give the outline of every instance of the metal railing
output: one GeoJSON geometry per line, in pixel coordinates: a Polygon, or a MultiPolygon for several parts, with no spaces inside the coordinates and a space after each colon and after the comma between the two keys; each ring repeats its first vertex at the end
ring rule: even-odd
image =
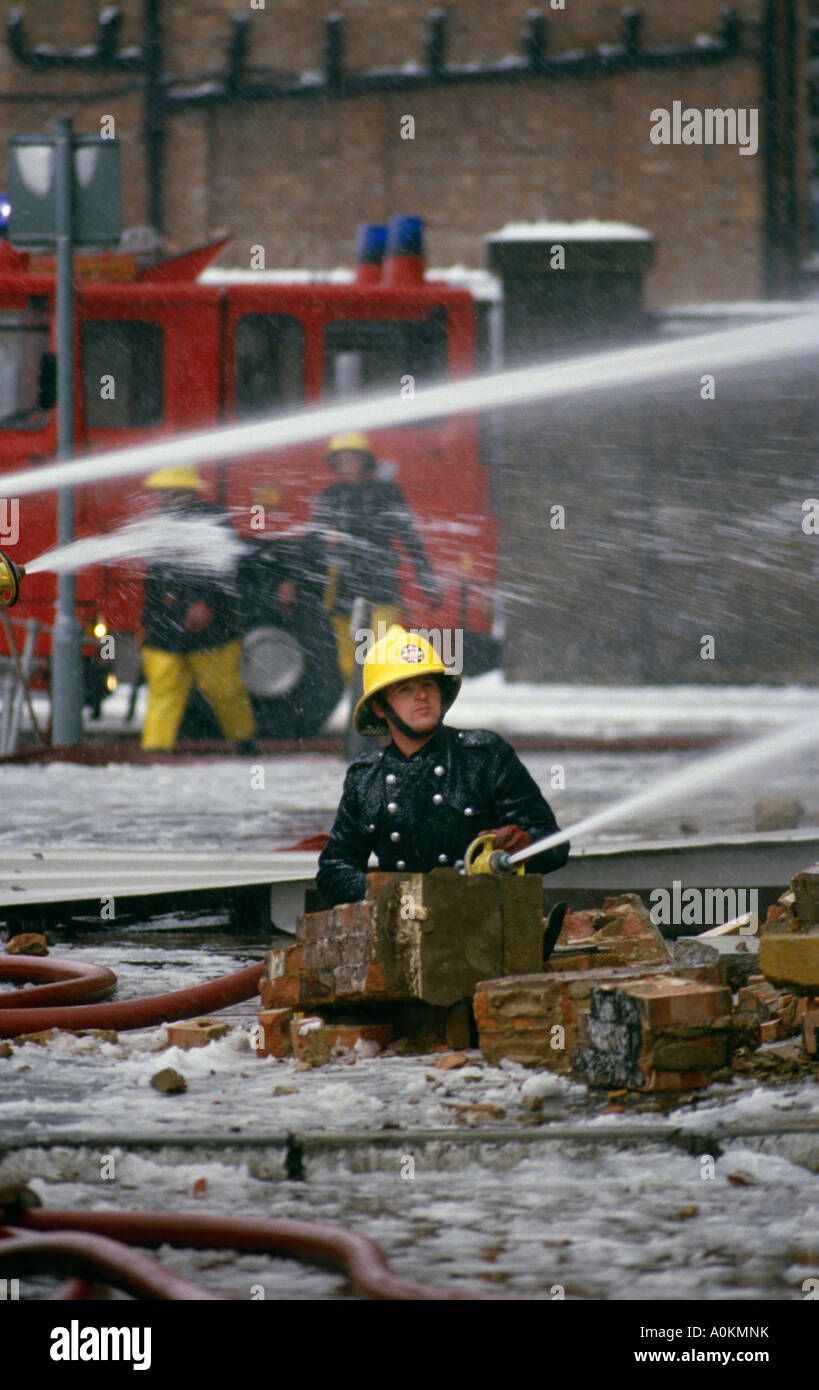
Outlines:
{"type": "Polygon", "coordinates": [[[11,656],[0,656],[0,756],[6,756],[15,752],[19,744],[24,702],[27,706],[35,734],[41,738],[29,691],[29,682],[36,668],[35,645],[41,624],[35,619],[29,619],[15,625],[3,610],[0,614],[11,656]],[[13,626],[21,626],[25,632],[22,651],[18,652],[13,626]]]}

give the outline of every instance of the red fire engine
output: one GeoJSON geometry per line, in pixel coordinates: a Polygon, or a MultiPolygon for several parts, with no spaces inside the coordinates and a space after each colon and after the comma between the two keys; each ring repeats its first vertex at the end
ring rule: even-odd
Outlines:
{"type": "MultiPolygon", "coordinates": [[[[153,265],[141,266],[136,255],[108,252],[76,257],[76,453],[82,454],[142,444],[169,434],[298,410],[305,405],[373,390],[413,391],[435,381],[464,377],[476,369],[476,307],[470,291],[426,277],[421,254],[363,255],[346,282],[255,271],[202,274],[225,246],[223,242],[153,265]]],[[[253,591],[246,595],[246,649],[256,662],[258,686],[253,690],[263,733],[291,736],[316,732],[341,692],[326,615],[306,576],[299,576],[291,542],[308,525],[317,494],[331,481],[323,444],[306,444],[244,459],[217,459],[202,471],[214,498],[228,508],[237,530],[259,544],[253,591]],[[279,612],[275,599],[283,576],[296,579],[297,601],[279,612]],[[269,687],[260,677],[260,629],[267,629],[269,687]]],[[[405,617],[414,626],[465,631],[465,670],[485,668],[491,643],[497,546],[488,470],[481,462],[476,418],[462,415],[416,427],[380,430],[371,435],[376,455],[393,473],[410,505],[429,557],[445,593],[442,605],[430,614],[406,560],[402,570],[405,617]]],[[[53,262],[0,242],[0,469],[4,475],[56,456],[54,331],[55,285],[53,262]]],[[[85,632],[129,637],[139,626],[142,598],[141,567],[129,564],[81,569],[77,575],[77,614],[85,632]]],[[[155,503],[136,480],[95,483],[75,490],[77,537],[107,533],[153,510],[155,503]]],[[[56,545],[56,495],[21,498],[0,543],[20,564],[56,545]]],[[[52,574],[28,576],[15,616],[36,618],[43,626],[37,649],[46,669],[57,582],[52,574]]]]}

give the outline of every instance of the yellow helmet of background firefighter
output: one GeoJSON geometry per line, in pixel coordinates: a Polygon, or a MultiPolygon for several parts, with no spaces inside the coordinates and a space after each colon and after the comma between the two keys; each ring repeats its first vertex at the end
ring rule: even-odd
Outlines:
{"type": "Polygon", "coordinates": [[[345,451],[352,451],[362,454],[371,469],[375,467],[375,458],[370,440],[367,435],[359,432],[343,432],[335,435],[330,439],[326,453],[327,461],[331,468],[336,468],[335,455],[345,451]]]}
{"type": "Polygon", "coordinates": [[[165,490],[192,491],[200,492],[206,490],[206,484],[194,467],[187,466],[179,466],[162,469],[152,473],[144,479],[143,486],[148,489],[165,490]]]}
{"type": "Polygon", "coordinates": [[[363,693],[354,710],[354,726],[361,735],[380,735],[389,732],[387,723],[372,710],[372,698],[394,683],[422,676],[433,675],[439,676],[442,694],[442,715],[453,704],[461,685],[461,677],[447,668],[430,643],[423,636],[393,624],[380,640],[371,647],[363,663],[363,693]]]}

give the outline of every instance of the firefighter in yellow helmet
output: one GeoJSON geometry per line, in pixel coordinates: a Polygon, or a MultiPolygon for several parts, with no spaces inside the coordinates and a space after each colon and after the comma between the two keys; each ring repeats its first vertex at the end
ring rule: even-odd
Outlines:
{"type": "MultiPolygon", "coordinates": [[[[552,810],[510,744],[488,730],[454,730],[442,722],[461,686],[460,675],[445,665],[425,636],[395,625],[369,650],[363,666],[364,691],[354,710],[354,723],[359,734],[392,736],[387,747],[361,753],[349,765],[337,814],[327,845],[319,857],[318,888],[328,905],[363,899],[368,861],[373,853],[381,869],[425,873],[439,867],[457,867],[471,841],[481,832],[492,831],[496,846],[511,853],[558,829],[552,810]]],[[[569,856],[567,843],[527,860],[527,870],[542,874],[561,867],[569,856]]]]}
{"type": "Polygon", "coordinates": [[[401,617],[397,543],[402,546],[412,563],[421,589],[432,609],[442,602],[442,593],[419,536],[412,512],[396,482],[378,477],[378,466],[369,437],[356,431],[334,435],[328,443],[327,462],[338,478],[319,495],[311,527],[315,568],[327,576],[325,599],[336,635],[339,667],[348,686],[352,683],[356,647],[354,628],[359,626],[376,631],[398,621],[401,617]],[[357,600],[365,605],[366,611],[353,617],[357,600]]]}
{"type": "MultiPolygon", "coordinates": [[[[193,685],[198,687],[210,705],[226,738],[236,742],[239,752],[255,752],[255,722],[250,699],[240,678],[239,602],[230,582],[221,574],[163,558],[150,563],[146,573],[142,625],[142,663],[148,687],[148,703],[141,744],[145,750],[173,750],[193,685]]],[[[181,522],[207,518],[229,527],[228,519],[220,508],[201,498],[206,485],[195,469],[188,467],[162,469],[146,478],[143,486],[159,494],[159,508],[181,522]]]]}

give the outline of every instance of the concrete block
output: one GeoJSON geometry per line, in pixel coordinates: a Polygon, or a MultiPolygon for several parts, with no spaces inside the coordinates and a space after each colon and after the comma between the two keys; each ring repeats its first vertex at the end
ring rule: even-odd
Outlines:
{"type": "Polygon", "coordinates": [[[819,992],[819,934],[813,935],[767,934],[761,938],[759,956],[760,969],[766,978],[775,984],[789,987],[800,993],[812,995],[819,992]]]}
{"type": "Polygon", "coordinates": [[[679,937],[673,941],[670,949],[671,963],[675,970],[681,966],[718,966],[721,958],[720,950],[695,936],[689,937],[679,937]]]}

